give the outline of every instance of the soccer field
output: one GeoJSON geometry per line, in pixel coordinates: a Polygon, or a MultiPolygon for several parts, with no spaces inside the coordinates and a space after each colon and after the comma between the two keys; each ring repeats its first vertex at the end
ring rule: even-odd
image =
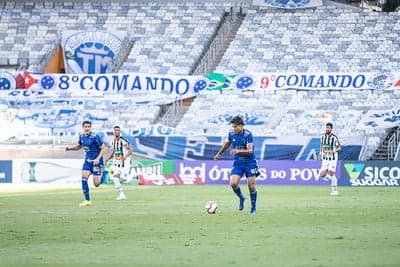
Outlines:
{"type": "MultiPolygon", "coordinates": [[[[163,266],[176,267],[197,266],[280,266],[400,266],[400,192],[398,188],[340,188],[340,197],[330,197],[328,187],[258,186],[258,208],[256,216],[248,214],[250,201],[246,200],[246,211],[237,211],[237,199],[228,186],[124,186],[128,200],[121,202],[115,201],[116,194],[114,188],[109,185],[91,190],[93,206],[80,208],[78,204],[82,197],[80,189],[48,190],[29,192],[0,192],[0,266],[146,266],[150,267],[163,266]],[[203,207],[207,200],[216,200],[220,206],[216,215],[205,214],[203,207]]],[[[248,195],[246,187],[242,186],[243,191],[248,195]]]]}

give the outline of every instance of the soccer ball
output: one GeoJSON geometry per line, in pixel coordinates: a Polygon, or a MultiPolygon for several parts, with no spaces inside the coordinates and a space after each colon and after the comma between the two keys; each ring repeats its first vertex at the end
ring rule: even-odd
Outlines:
{"type": "Polygon", "coordinates": [[[209,214],[215,214],[218,208],[218,204],[214,201],[208,201],[205,205],[205,211],[209,214]]]}

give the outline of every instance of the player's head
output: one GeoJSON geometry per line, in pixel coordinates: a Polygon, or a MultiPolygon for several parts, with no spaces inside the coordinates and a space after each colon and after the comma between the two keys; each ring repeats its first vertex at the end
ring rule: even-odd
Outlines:
{"type": "Polygon", "coordinates": [[[82,122],[82,125],[83,133],[87,135],[88,134],[90,133],[92,124],[90,121],[85,120],[85,121],[82,122]]]}
{"type": "Polygon", "coordinates": [[[334,125],[330,122],[328,122],[327,124],[326,122],[326,126],[325,130],[326,134],[331,134],[333,126],[334,125]]]}
{"type": "Polygon", "coordinates": [[[120,137],[120,126],[117,125],[113,127],[114,136],[116,137],[120,137]]]}
{"type": "Polygon", "coordinates": [[[244,127],[244,121],[242,117],[238,115],[237,115],[233,117],[230,122],[231,122],[232,127],[235,133],[238,134],[242,132],[244,127]]]}

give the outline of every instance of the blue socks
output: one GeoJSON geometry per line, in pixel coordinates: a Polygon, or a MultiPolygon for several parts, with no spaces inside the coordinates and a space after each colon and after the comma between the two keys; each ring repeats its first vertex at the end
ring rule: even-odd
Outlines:
{"type": "Polygon", "coordinates": [[[255,214],[256,212],[256,204],[257,196],[257,192],[256,190],[254,191],[250,191],[250,192],[251,208],[250,213],[255,214]]]}
{"type": "MultiPolygon", "coordinates": [[[[243,195],[239,186],[235,187],[237,188],[232,188],[234,192],[239,198],[239,205],[238,209],[241,210],[245,209],[244,208],[245,196],[243,195]]],[[[256,212],[256,211],[257,191],[255,190],[250,192],[251,207],[250,212],[251,214],[255,214],[256,212]]]]}
{"type": "Polygon", "coordinates": [[[107,170],[103,170],[100,183],[101,184],[105,183],[108,173],[108,171],[107,170]]]}
{"type": "Polygon", "coordinates": [[[238,185],[236,188],[232,188],[235,194],[239,197],[240,201],[239,200],[239,205],[238,209],[241,210],[245,209],[244,208],[244,204],[245,198],[241,191],[240,187],[238,185]]]}
{"type": "Polygon", "coordinates": [[[232,188],[234,192],[240,199],[244,199],[245,198],[241,191],[240,187],[238,185],[236,188],[232,188]]]}
{"type": "Polygon", "coordinates": [[[85,199],[85,200],[90,201],[89,188],[88,184],[88,180],[84,178],[82,178],[82,189],[85,199]]]}

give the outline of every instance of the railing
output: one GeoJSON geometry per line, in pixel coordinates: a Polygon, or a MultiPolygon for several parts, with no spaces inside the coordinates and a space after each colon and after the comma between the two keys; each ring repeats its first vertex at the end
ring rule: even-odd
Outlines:
{"type": "Polygon", "coordinates": [[[210,44],[207,46],[206,50],[201,57],[198,62],[196,62],[194,69],[192,72],[193,75],[202,75],[207,73],[211,71],[211,68],[220,54],[222,49],[224,49],[226,42],[229,38],[233,28],[235,27],[235,24],[239,18],[241,10],[238,12],[233,8],[231,8],[230,12],[226,14],[222,22],[210,44]]]}
{"type": "Polygon", "coordinates": [[[368,142],[368,138],[370,137],[366,136],[365,136],[362,147],[360,152],[359,159],[360,160],[366,160],[368,155],[367,154],[367,149],[366,149],[368,142]]]}
{"type": "Polygon", "coordinates": [[[387,146],[388,152],[388,160],[393,160],[395,159],[397,154],[398,154],[398,149],[400,141],[400,129],[398,126],[397,129],[395,131],[390,137],[388,141],[388,148],[387,146]]]}
{"type": "Polygon", "coordinates": [[[396,153],[395,156],[394,161],[399,161],[400,159],[400,143],[397,147],[396,153]]]}

